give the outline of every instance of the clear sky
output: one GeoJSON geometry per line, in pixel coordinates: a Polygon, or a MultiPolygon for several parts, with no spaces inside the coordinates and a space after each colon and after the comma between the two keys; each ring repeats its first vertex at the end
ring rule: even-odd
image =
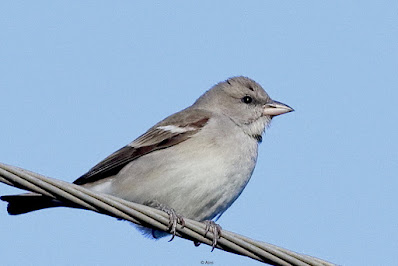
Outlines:
{"type": "MultiPolygon", "coordinates": [[[[245,75],[259,82],[274,99],[292,106],[296,111],[274,119],[261,144],[257,166],[251,180],[241,196],[218,221],[225,229],[344,265],[398,265],[398,259],[398,144],[397,140],[398,130],[398,1],[265,1],[203,1],[194,4],[183,1],[76,1],[1,1],[0,6],[0,92],[1,98],[0,161],[71,182],[112,152],[128,143],[161,119],[187,106],[214,84],[231,76],[245,75]]],[[[195,248],[191,242],[182,239],[153,241],[144,237],[128,223],[91,212],[61,208],[12,217],[6,214],[6,203],[0,203],[0,265],[200,265],[204,259],[218,265],[260,265],[250,259],[202,246],[195,248]]],[[[0,195],[16,193],[16,189],[0,184],[0,195]]]]}

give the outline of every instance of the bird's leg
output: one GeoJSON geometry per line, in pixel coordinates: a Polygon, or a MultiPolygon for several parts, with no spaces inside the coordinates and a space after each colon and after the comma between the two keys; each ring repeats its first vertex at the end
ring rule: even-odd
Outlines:
{"type": "Polygon", "coordinates": [[[206,220],[204,222],[206,226],[205,231],[206,229],[204,237],[205,236],[206,238],[206,235],[209,231],[214,234],[213,235],[212,250],[210,251],[213,251],[216,245],[218,240],[221,236],[222,229],[220,225],[211,220],[206,220]]]}
{"type": "MultiPolygon", "coordinates": [[[[213,251],[214,250],[216,245],[217,245],[218,240],[221,236],[222,231],[222,227],[218,224],[211,220],[207,220],[203,222],[206,226],[205,228],[205,232],[204,236],[206,237],[206,234],[209,232],[213,233],[212,250],[210,251],[213,251]]],[[[200,242],[194,241],[194,245],[197,246],[201,245],[200,244],[200,242]]]]}
{"type": "Polygon", "coordinates": [[[181,224],[182,228],[185,226],[185,222],[182,216],[178,215],[173,208],[163,207],[160,209],[165,212],[169,215],[169,230],[172,235],[171,240],[170,238],[169,242],[173,240],[176,234],[176,231],[177,223],[181,224]]]}
{"type": "Polygon", "coordinates": [[[177,223],[181,224],[182,228],[185,226],[185,222],[182,216],[178,215],[175,210],[164,205],[156,201],[149,201],[151,202],[146,202],[145,205],[158,209],[162,211],[163,211],[169,215],[169,221],[168,228],[169,226],[169,231],[172,235],[171,240],[170,238],[169,242],[173,240],[176,234],[177,223]]]}

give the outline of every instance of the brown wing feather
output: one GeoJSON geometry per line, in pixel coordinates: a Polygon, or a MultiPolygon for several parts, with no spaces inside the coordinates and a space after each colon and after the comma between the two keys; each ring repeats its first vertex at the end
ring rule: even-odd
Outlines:
{"type": "Polygon", "coordinates": [[[109,156],[91,169],[85,174],[73,182],[80,185],[97,181],[104,178],[115,175],[128,163],[148,153],[175,145],[184,141],[196,133],[206,124],[209,119],[209,116],[200,115],[193,113],[192,116],[185,117],[185,123],[181,123],[181,127],[186,127],[188,126],[195,129],[180,133],[172,133],[172,132],[159,129],[157,127],[168,124],[169,120],[173,120],[173,116],[172,116],[156,125],[130,144],[122,148],[109,156]]]}

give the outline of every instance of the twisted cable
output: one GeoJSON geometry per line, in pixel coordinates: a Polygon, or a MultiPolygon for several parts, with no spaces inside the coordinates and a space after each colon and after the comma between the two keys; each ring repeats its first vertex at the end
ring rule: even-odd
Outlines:
{"type": "MultiPolygon", "coordinates": [[[[135,224],[165,231],[169,231],[169,216],[165,212],[143,205],[131,202],[109,195],[91,191],[81,186],[55,179],[46,177],[24,169],[0,163],[0,182],[22,189],[48,196],[66,203],[71,203],[80,208],[93,211],[110,216],[129,221],[135,224]]],[[[332,263],[313,257],[288,250],[274,245],[259,241],[254,240],[223,229],[221,236],[218,240],[215,248],[244,256],[272,265],[297,265],[332,266],[332,263]]],[[[200,222],[184,218],[185,224],[183,227],[178,223],[176,230],[176,236],[186,239],[206,244],[211,246],[213,242],[213,234],[210,232],[206,233],[205,224],[200,222]]]]}

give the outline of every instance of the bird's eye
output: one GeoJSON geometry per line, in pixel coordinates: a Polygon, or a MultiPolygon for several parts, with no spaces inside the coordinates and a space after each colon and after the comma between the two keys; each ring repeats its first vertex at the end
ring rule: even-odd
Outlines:
{"type": "Polygon", "coordinates": [[[246,96],[241,99],[243,103],[244,103],[248,104],[252,102],[253,100],[250,96],[246,96]]]}

